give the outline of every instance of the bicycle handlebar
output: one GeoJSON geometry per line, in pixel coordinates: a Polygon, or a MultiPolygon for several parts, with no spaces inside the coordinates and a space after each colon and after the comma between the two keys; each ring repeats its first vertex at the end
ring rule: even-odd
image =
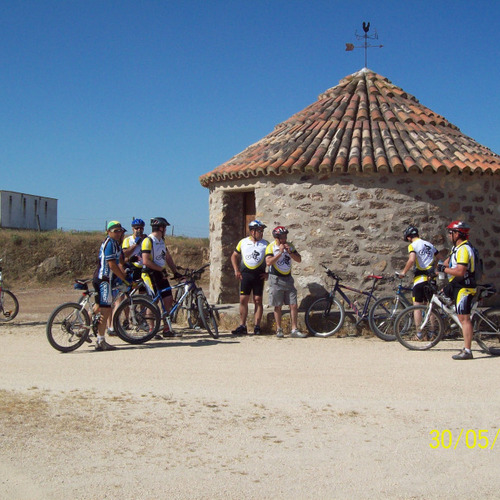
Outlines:
{"type": "Polygon", "coordinates": [[[211,265],[208,263],[196,270],[192,270],[178,266],[178,269],[183,270],[184,274],[183,275],[176,278],[174,279],[180,279],[178,280],[187,279],[192,279],[196,281],[197,280],[201,279],[201,274],[211,265]]]}
{"type": "Polygon", "coordinates": [[[322,263],[320,264],[326,271],[327,276],[328,276],[336,280],[341,281],[342,279],[341,277],[337,275],[334,271],[331,270],[326,266],[322,263]]]}

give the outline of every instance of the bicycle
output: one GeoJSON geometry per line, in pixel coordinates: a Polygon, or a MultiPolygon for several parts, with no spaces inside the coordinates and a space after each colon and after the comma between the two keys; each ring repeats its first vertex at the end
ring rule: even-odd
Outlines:
{"type": "MultiPolygon", "coordinates": [[[[98,330],[98,326],[101,319],[101,314],[94,311],[96,302],[97,292],[88,288],[88,283],[92,281],[91,279],[75,279],[74,288],[83,292],[78,302],[67,302],[60,305],[50,314],[46,327],[46,332],[47,338],[51,346],[62,353],[70,352],[77,349],[86,342],[91,343],[90,336],[92,333],[97,338],[98,330]]],[[[120,297],[132,295],[136,293],[136,281],[134,284],[125,291],[119,293],[115,301],[120,297]]],[[[137,303],[137,308],[142,307],[150,307],[149,301],[145,306],[141,303],[137,303]]],[[[136,316],[139,316],[139,311],[136,311],[136,316]]]]}
{"type": "Polygon", "coordinates": [[[90,280],[75,280],[74,288],[82,290],[82,296],[79,302],[66,302],[57,307],[51,314],[47,322],[46,333],[49,342],[52,347],[62,352],[70,352],[77,349],[85,342],[91,342],[89,338],[90,330],[97,336],[97,328],[100,317],[94,316],[93,307],[97,292],[88,290],[88,284],[90,280]]]}
{"type": "MultiPolygon", "coordinates": [[[[450,323],[455,323],[461,331],[461,325],[451,300],[441,292],[435,292],[427,305],[419,305],[410,307],[401,312],[396,319],[394,329],[398,341],[404,346],[412,350],[427,350],[435,346],[443,339],[446,329],[443,317],[449,318],[450,323]],[[416,316],[419,320],[416,325],[416,316]]],[[[474,332],[473,337],[483,351],[495,355],[500,354],[500,308],[493,307],[484,311],[479,308],[480,301],[495,294],[497,289],[492,285],[486,284],[477,286],[477,292],[471,308],[471,318],[474,332]]]]}
{"type": "Polygon", "coordinates": [[[394,326],[395,320],[399,313],[412,305],[412,301],[404,294],[412,291],[412,288],[403,286],[403,279],[397,271],[394,278],[386,278],[391,281],[398,279],[399,283],[395,290],[395,295],[381,298],[376,301],[370,309],[368,319],[370,328],[374,334],[382,340],[387,341],[393,341],[397,339],[394,333],[394,326]]]}
{"type": "MultiPolygon", "coordinates": [[[[2,268],[1,263],[0,265],[0,322],[5,322],[12,321],[17,315],[19,311],[19,303],[17,298],[12,292],[8,290],[3,287],[3,281],[2,268]]],[[[4,260],[0,259],[0,263],[4,260]]]]}
{"type": "Polygon", "coordinates": [[[345,285],[338,284],[343,279],[329,269],[324,264],[320,264],[326,271],[327,276],[335,281],[331,290],[326,297],[319,298],[312,303],[307,310],[305,316],[305,320],[308,331],[312,334],[319,337],[327,337],[333,335],[341,329],[345,320],[345,310],[343,304],[336,298],[339,294],[348,305],[357,316],[356,327],[360,322],[368,319],[370,304],[371,300],[376,298],[373,293],[377,284],[384,277],[373,275],[367,276],[367,279],[373,279],[373,283],[370,291],[364,291],[345,285]],[[344,293],[343,289],[351,291],[366,297],[365,303],[362,307],[356,300],[352,300],[344,293]]]}
{"type": "Polygon", "coordinates": [[[118,336],[127,342],[134,344],[140,344],[152,339],[159,331],[161,320],[165,321],[172,332],[172,323],[180,308],[186,309],[190,321],[194,322],[194,318],[200,318],[204,327],[215,340],[219,337],[218,328],[213,309],[209,304],[203,291],[196,283],[200,278],[202,273],[210,264],[206,264],[197,270],[187,271],[183,277],[184,281],[176,285],[160,290],[153,296],[144,296],[130,297],[122,302],[117,308],[114,314],[113,321],[114,328],[118,336]],[[180,288],[184,290],[173,303],[171,310],[167,312],[160,295],[170,289],[173,293],[180,288]],[[138,302],[143,308],[146,301],[150,306],[145,315],[141,309],[139,324],[135,317],[138,302]],[[138,323],[142,328],[137,328],[138,323]]]}
{"type": "MultiPolygon", "coordinates": [[[[171,320],[174,324],[178,322],[181,310],[184,312],[184,317],[188,324],[189,328],[194,329],[199,329],[203,324],[201,319],[197,302],[196,288],[189,287],[189,284],[184,283],[184,287],[177,288],[173,291],[174,303],[180,302],[180,306],[170,313],[171,320]],[[181,298],[187,288],[189,288],[189,293],[181,302],[181,298]]],[[[183,272],[184,276],[197,271],[177,266],[178,270],[183,272]]],[[[200,278],[196,277],[196,281],[200,278]]]]}

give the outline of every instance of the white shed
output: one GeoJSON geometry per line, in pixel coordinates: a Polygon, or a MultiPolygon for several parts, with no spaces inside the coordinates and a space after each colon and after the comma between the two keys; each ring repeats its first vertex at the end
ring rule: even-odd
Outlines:
{"type": "Polygon", "coordinates": [[[55,230],[57,227],[57,199],[46,197],[4,190],[0,190],[0,228],[24,229],[39,230],[55,230]]]}

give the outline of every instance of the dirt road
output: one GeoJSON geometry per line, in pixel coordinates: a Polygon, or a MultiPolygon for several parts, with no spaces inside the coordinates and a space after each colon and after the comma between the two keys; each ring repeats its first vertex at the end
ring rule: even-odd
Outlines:
{"type": "Polygon", "coordinates": [[[500,360],[474,350],[475,360],[457,363],[450,358],[460,345],[449,341],[426,353],[407,352],[400,344],[360,338],[328,339],[277,339],[271,336],[234,338],[226,333],[217,341],[199,333],[186,333],[182,339],[151,342],[141,347],[114,342],[121,348],[113,352],[96,352],[86,345],[74,353],[61,354],[52,349],[45,338],[44,323],[50,309],[62,300],[56,291],[45,302],[27,295],[19,298],[33,313],[21,312],[13,324],[0,324],[0,499],[30,499],[287,498],[498,498],[500,439],[491,447],[500,426],[500,400],[497,389],[500,360]],[[448,449],[436,445],[431,431],[445,431],[442,442],[448,449]]]}

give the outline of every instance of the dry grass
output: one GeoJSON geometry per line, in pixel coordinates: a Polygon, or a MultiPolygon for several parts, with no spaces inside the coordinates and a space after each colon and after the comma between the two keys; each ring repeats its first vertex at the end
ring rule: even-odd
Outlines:
{"type": "MultiPolygon", "coordinates": [[[[16,282],[26,283],[37,282],[47,284],[65,282],[74,278],[92,275],[96,265],[99,247],[105,236],[102,232],[66,232],[58,231],[42,232],[0,229],[0,256],[3,260],[4,278],[7,287],[16,282]],[[49,267],[40,265],[53,257],[53,265],[49,267]]],[[[167,244],[177,264],[186,267],[191,267],[199,266],[208,261],[208,239],[180,237],[167,237],[167,244]]]]}

